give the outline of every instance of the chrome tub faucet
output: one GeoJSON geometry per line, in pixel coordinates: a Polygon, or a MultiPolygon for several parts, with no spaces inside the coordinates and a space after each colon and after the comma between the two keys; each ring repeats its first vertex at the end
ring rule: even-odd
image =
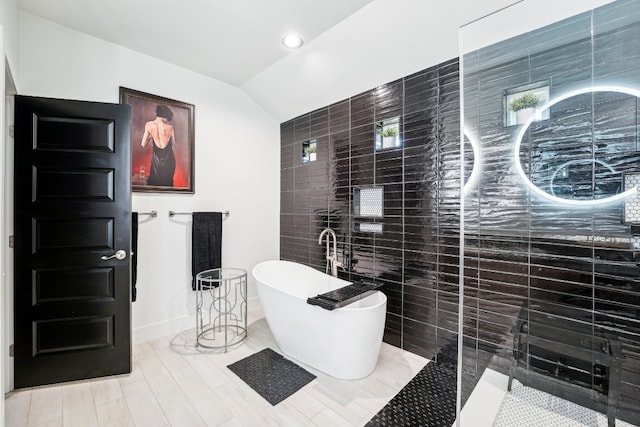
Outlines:
{"type": "Polygon", "coordinates": [[[326,228],[319,234],[318,244],[321,245],[323,238],[325,238],[326,244],[326,252],[325,257],[327,261],[325,272],[328,274],[331,269],[331,276],[338,277],[338,267],[344,267],[343,263],[338,261],[337,256],[337,238],[335,232],[330,228],[326,228]],[[331,239],[333,239],[333,253],[331,253],[331,239]]]}

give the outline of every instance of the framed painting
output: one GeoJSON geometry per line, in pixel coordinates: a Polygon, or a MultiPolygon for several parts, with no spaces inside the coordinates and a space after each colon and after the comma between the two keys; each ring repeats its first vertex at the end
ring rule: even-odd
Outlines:
{"type": "Polygon", "coordinates": [[[132,192],[167,192],[194,193],[194,105],[130,89],[120,87],[120,103],[131,105],[131,143],[132,157],[131,172],[132,192]]]}

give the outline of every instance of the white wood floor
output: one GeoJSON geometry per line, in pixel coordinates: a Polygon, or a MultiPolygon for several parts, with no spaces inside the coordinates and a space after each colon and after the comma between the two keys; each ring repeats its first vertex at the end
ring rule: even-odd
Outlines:
{"type": "Polygon", "coordinates": [[[5,423],[7,427],[30,426],[77,426],[81,427],[102,426],[138,426],[142,427],[165,426],[296,426],[360,426],[367,423],[429,360],[384,343],[376,369],[368,378],[350,381],[335,379],[303,364],[298,363],[318,377],[292,396],[275,406],[271,405],[229,370],[226,366],[266,347],[279,351],[260,309],[249,314],[249,337],[229,353],[195,351],[195,332],[191,331],[138,344],[133,347],[134,366],[132,374],[21,390],[5,395],[5,423]]]}

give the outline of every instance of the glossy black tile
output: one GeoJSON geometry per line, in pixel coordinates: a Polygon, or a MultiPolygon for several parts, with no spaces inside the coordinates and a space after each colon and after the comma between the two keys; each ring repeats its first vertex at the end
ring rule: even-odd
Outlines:
{"type": "MultiPolygon", "coordinates": [[[[627,412],[639,409],[629,398],[637,389],[640,364],[639,332],[635,300],[640,294],[640,282],[627,226],[621,223],[621,206],[593,210],[565,208],[530,195],[513,171],[512,144],[518,127],[503,127],[503,93],[517,85],[542,80],[552,81],[552,96],[590,82],[592,70],[597,79],[638,80],[640,67],[634,48],[640,34],[631,26],[618,33],[595,33],[592,47],[590,34],[580,35],[591,23],[587,14],[481,50],[465,59],[473,75],[464,70],[466,83],[465,104],[474,106],[473,124],[482,136],[483,171],[477,190],[466,211],[473,236],[465,239],[468,245],[465,272],[465,311],[464,334],[472,338],[464,352],[466,359],[481,361],[506,372],[513,345],[512,329],[522,309],[542,311],[552,317],[616,331],[622,337],[627,377],[622,397],[627,412]],[[599,239],[606,239],[609,246],[593,244],[599,239]],[[551,41],[556,43],[550,50],[543,47],[551,41]]],[[[428,357],[455,349],[457,324],[459,240],[459,62],[452,60],[327,107],[330,137],[325,181],[312,172],[299,176],[295,168],[293,189],[326,188],[327,207],[341,211],[335,226],[347,231],[343,243],[351,252],[350,278],[383,276],[390,303],[384,340],[428,357]],[[353,232],[352,191],[356,185],[385,185],[384,234],[353,232]],[[403,149],[374,152],[374,121],[395,114],[401,115],[403,149]]],[[[543,185],[550,185],[549,167],[577,158],[616,152],[609,160],[617,170],[637,170],[636,124],[633,101],[628,97],[599,97],[583,96],[554,106],[549,120],[535,124],[523,145],[530,155],[551,158],[546,167],[528,163],[521,166],[543,185]],[[611,125],[592,139],[592,116],[597,124],[611,125]]],[[[306,223],[281,215],[281,257],[305,258],[318,265],[318,248],[303,250],[304,243],[312,247],[312,219],[306,223]]],[[[296,137],[326,129],[314,122],[314,112],[293,120],[296,137]]],[[[281,125],[283,168],[291,167],[292,155],[291,121],[281,125]]],[[[283,209],[291,210],[291,181],[287,172],[281,174],[283,209]]],[[[325,202],[325,193],[309,194],[309,210],[325,202]]],[[[306,203],[304,192],[294,202],[295,212],[302,214],[306,203]]],[[[593,20],[605,29],[609,19],[601,11],[593,20]]]]}
{"type": "Polygon", "coordinates": [[[293,168],[282,168],[280,173],[280,177],[281,191],[293,191],[294,187],[294,172],[293,168]]]}
{"type": "Polygon", "coordinates": [[[316,138],[326,135],[329,133],[329,107],[325,107],[314,111],[310,113],[309,125],[310,129],[309,131],[311,139],[316,138]]]}
{"type": "Polygon", "coordinates": [[[605,315],[611,315],[629,319],[630,323],[625,323],[625,328],[630,331],[640,331],[640,298],[636,297],[631,298],[626,298],[625,302],[621,302],[613,300],[602,300],[596,299],[594,303],[594,309],[599,313],[605,315]]]}
{"type": "Polygon", "coordinates": [[[368,155],[351,157],[350,174],[350,183],[352,187],[365,186],[370,186],[375,184],[375,161],[373,153],[368,155]]]}
{"type": "Polygon", "coordinates": [[[385,325],[385,329],[383,337],[383,341],[393,346],[401,348],[402,344],[401,318],[402,317],[387,313],[387,317],[385,325]]]}
{"type": "Polygon", "coordinates": [[[438,327],[436,330],[436,341],[437,349],[436,361],[440,363],[449,363],[454,362],[457,358],[457,333],[444,329],[438,327]]]}
{"type": "Polygon", "coordinates": [[[433,323],[425,322],[406,317],[403,319],[404,335],[404,340],[405,348],[410,346],[415,349],[422,348],[421,356],[432,358],[435,354],[436,344],[436,328],[433,323]]]}
{"type": "Polygon", "coordinates": [[[291,191],[282,191],[280,198],[280,214],[294,214],[294,193],[291,191]]]}
{"type": "Polygon", "coordinates": [[[281,157],[280,155],[281,162],[281,168],[290,168],[297,164],[294,159],[294,151],[295,144],[290,144],[288,145],[281,145],[281,157]]]}
{"type": "Polygon", "coordinates": [[[373,125],[374,121],[374,100],[373,91],[369,91],[356,96],[355,96],[350,99],[350,112],[351,128],[353,128],[368,124],[373,125]]]}
{"type": "Polygon", "coordinates": [[[294,128],[295,130],[294,119],[289,121],[285,122],[280,125],[280,130],[281,146],[293,144],[294,140],[294,128]]]}
{"type": "Polygon", "coordinates": [[[436,88],[437,87],[438,69],[439,65],[436,65],[407,76],[404,79],[405,87],[412,87],[416,85],[420,85],[424,82],[432,81],[436,88]]]}
{"type": "Polygon", "coordinates": [[[305,114],[294,119],[294,143],[300,143],[303,141],[309,140],[311,138],[310,131],[310,114],[305,114]]]}
{"type": "Polygon", "coordinates": [[[332,133],[330,137],[330,150],[331,152],[329,160],[333,161],[337,160],[341,160],[349,157],[350,143],[350,131],[348,130],[332,133]]]}
{"type": "Polygon", "coordinates": [[[340,132],[348,131],[350,127],[350,104],[349,100],[345,100],[340,102],[333,104],[329,106],[329,130],[331,134],[334,134],[340,132]]]}
{"type": "Polygon", "coordinates": [[[293,226],[294,222],[294,214],[280,213],[280,226],[281,236],[286,236],[290,237],[293,236],[293,232],[294,228],[293,226]]]}
{"type": "MultiPolygon", "coordinates": [[[[454,74],[458,74],[460,69],[460,63],[458,58],[453,58],[438,64],[437,69],[438,67],[438,73],[440,77],[449,75],[454,74]]],[[[442,84],[444,83],[439,83],[442,84]]]]}
{"type": "Polygon", "coordinates": [[[311,189],[309,197],[309,208],[317,218],[322,218],[326,217],[329,202],[328,197],[328,191],[319,189],[311,189]]]}
{"type": "Polygon", "coordinates": [[[434,67],[404,80],[404,97],[405,101],[404,108],[406,113],[424,109],[433,106],[437,105],[438,88],[437,69],[434,67]]]}
{"type": "Polygon", "coordinates": [[[350,156],[354,157],[366,155],[373,155],[375,151],[375,140],[374,125],[365,125],[356,128],[352,128],[351,132],[350,149],[350,156]]]}
{"type": "Polygon", "coordinates": [[[382,290],[387,297],[387,312],[401,316],[402,314],[402,285],[391,281],[386,281],[383,286],[382,290]]]}

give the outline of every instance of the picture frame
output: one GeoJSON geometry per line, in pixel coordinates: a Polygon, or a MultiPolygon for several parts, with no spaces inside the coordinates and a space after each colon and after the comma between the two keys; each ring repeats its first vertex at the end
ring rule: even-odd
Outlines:
{"type": "Polygon", "coordinates": [[[131,184],[133,192],[165,192],[194,194],[194,105],[124,87],[119,87],[119,103],[131,105],[131,184]]]}

